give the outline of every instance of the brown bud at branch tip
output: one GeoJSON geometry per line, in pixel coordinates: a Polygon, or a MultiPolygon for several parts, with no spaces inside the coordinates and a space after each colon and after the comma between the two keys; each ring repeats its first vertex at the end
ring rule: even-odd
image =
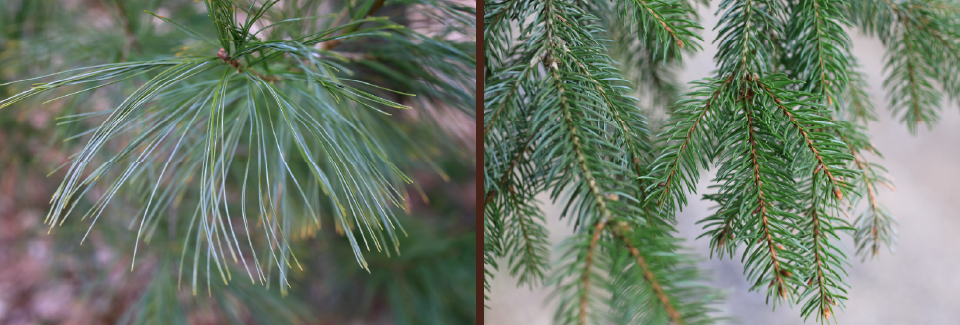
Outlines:
{"type": "Polygon", "coordinates": [[[228,61],[230,57],[227,55],[224,48],[220,48],[217,54],[217,57],[223,61],[225,63],[228,61]]]}

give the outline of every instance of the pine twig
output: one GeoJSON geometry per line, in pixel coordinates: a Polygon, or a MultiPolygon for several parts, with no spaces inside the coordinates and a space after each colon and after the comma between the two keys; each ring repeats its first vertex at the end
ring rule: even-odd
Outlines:
{"type": "MultiPolygon", "coordinates": [[[[364,18],[370,17],[373,13],[384,5],[385,0],[376,0],[372,5],[365,15],[364,18]]],[[[341,39],[335,39],[324,43],[321,49],[327,50],[331,50],[339,45],[343,41],[342,37],[341,39]]],[[[360,25],[354,25],[344,30],[342,34],[350,33],[358,29],[360,25]]]]}

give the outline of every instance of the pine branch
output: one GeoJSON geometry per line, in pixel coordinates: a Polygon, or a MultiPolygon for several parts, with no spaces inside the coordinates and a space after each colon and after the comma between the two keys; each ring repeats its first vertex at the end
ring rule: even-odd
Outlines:
{"type": "MultiPolygon", "coordinates": [[[[246,192],[248,183],[256,182],[257,203],[268,251],[267,260],[258,260],[248,230],[247,238],[260,281],[268,278],[260,264],[280,269],[281,293],[287,293],[289,269],[300,264],[290,245],[294,227],[312,222],[318,228],[320,212],[329,213],[352,245],[358,264],[367,268],[355,231],[359,231],[365,247],[385,251],[388,240],[398,252],[397,221],[390,206],[400,206],[405,193],[400,184],[410,181],[391,160],[395,156],[422,158],[422,152],[404,132],[384,118],[384,109],[410,108],[350,85],[383,89],[359,80],[339,79],[335,72],[345,67],[315,54],[310,45],[326,41],[401,30],[402,26],[378,23],[383,19],[362,19],[290,40],[261,41],[250,34],[250,28],[276,1],[250,11],[246,22],[235,21],[234,7],[226,1],[212,0],[205,2],[224,47],[218,54],[104,65],[69,71],[59,80],[37,84],[30,89],[0,101],[0,106],[7,106],[48,91],[91,83],[98,84],[53,100],[75,95],[145,74],[152,77],[109,113],[98,128],[88,131],[89,141],[77,155],[73,156],[66,177],[52,199],[52,207],[45,221],[52,227],[63,224],[84,196],[102,179],[115,178],[105,192],[81,219],[92,217],[91,228],[126,184],[149,184],[132,195],[145,205],[131,225],[139,224],[135,255],[141,238],[150,239],[163,211],[172,207],[162,202],[179,201],[190,187],[196,187],[196,215],[189,223],[188,238],[196,225],[193,278],[195,293],[201,250],[205,250],[209,284],[209,264],[213,264],[225,284],[232,278],[226,259],[247,265],[232,224],[227,187],[241,185],[241,217],[247,231],[246,192]],[[230,176],[238,147],[245,147],[249,153],[242,183],[230,176]],[[267,62],[297,67],[282,73],[282,79],[260,73],[252,67],[267,62]],[[97,157],[128,132],[134,135],[120,142],[119,152],[101,163],[97,157]],[[329,201],[324,212],[319,209],[320,188],[329,201]],[[358,29],[364,22],[379,22],[371,28],[358,29]],[[207,72],[222,69],[217,79],[207,72]],[[152,161],[167,155],[162,166],[152,161]],[[255,164],[254,177],[249,177],[250,165],[255,164]],[[338,37],[329,36],[346,28],[338,37]],[[160,74],[148,73],[162,67],[160,74]],[[155,105],[158,101],[175,105],[155,105]],[[383,144],[389,138],[394,145],[383,144]]],[[[445,60],[463,62],[449,46],[420,41],[422,48],[445,60]]],[[[398,39],[419,37],[414,33],[400,31],[394,36],[398,39]]],[[[85,114],[80,120],[98,116],[85,114]]]]}
{"type": "MultiPolygon", "coordinates": [[[[374,12],[384,6],[385,0],[374,0],[374,1],[367,10],[367,11],[363,18],[367,18],[371,16],[374,12]]],[[[324,50],[331,50],[338,46],[344,39],[340,38],[326,42],[321,45],[324,50]]],[[[358,24],[347,28],[343,32],[343,34],[347,34],[355,31],[361,26],[358,24]]]]}

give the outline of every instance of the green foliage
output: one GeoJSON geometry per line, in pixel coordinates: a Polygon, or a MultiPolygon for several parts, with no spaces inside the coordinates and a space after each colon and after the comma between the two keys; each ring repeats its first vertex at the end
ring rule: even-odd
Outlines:
{"type": "Polygon", "coordinates": [[[855,27],[880,38],[889,50],[885,86],[890,91],[891,107],[913,133],[919,124],[936,122],[943,94],[957,100],[957,7],[952,2],[928,1],[724,0],[719,5],[714,76],[691,83],[694,89],[676,99],[670,80],[685,51],[699,51],[694,3],[683,1],[486,1],[485,24],[486,57],[484,134],[485,154],[485,282],[503,257],[524,284],[547,268],[544,234],[523,232],[528,223],[540,227],[543,217],[532,197],[544,191],[565,207],[559,218],[571,217],[577,233],[565,240],[563,254],[548,283],[556,286],[560,304],[555,320],[564,324],[613,323],[709,323],[717,320],[709,305],[718,297],[705,287],[680,287],[703,280],[674,237],[675,217],[697,187],[704,169],[717,167],[710,192],[702,197],[717,204],[713,214],[701,220],[712,251],[721,258],[741,254],[746,278],[774,304],[798,305],[801,317],[826,323],[846,302],[848,257],[840,245],[841,234],[853,236],[859,256],[877,255],[882,245],[891,249],[896,240],[895,221],[878,200],[878,186],[889,186],[883,167],[867,161],[866,153],[882,156],[871,143],[864,126],[877,118],[845,29],[855,27]],[[645,115],[631,93],[641,94],[649,107],[673,104],[662,130],[649,134],[645,115]],[[860,216],[850,223],[849,214],[860,216]]]}
{"type": "MultiPolygon", "coordinates": [[[[672,226],[643,203],[642,185],[637,180],[649,156],[645,119],[636,106],[636,100],[626,94],[628,84],[599,40],[604,33],[594,16],[570,1],[550,1],[529,4],[509,2],[489,4],[492,11],[485,14],[487,42],[494,45],[486,53],[489,63],[485,99],[485,185],[487,189],[485,235],[490,243],[485,249],[485,257],[509,256],[512,274],[519,274],[522,284],[541,277],[546,264],[545,232],[525,230],[542,228],[542,213],[534,206],[533,194],[548,190],[552,200],[566,202],[561,218],[571,217],[579,234],[568,240],[567,262],[548,279],[557,286],[561,304],[555,319],[559,323],[581,323],[610,319],[630,323],[657,315],[656,320],[711,324],[713,319],[702,315],[716,296],[709,288],[694,283],[701,278],[690,260],[677,252],[672,226]],[[608,295],[618,304],[629,305],[642,301],[649,307],[609,310],[598,304],[608,295]],[[521,27],[513,45],[505,17],[517,20],[521,27]],[[657,255],[655,269],[640,262],[657,255]],[[657,234],[634,239],[635,233],[657,234]]],[[[660,38],[672,41],[671,52],[682,46],[696,47],[692,31],[671,32],[675,26],[689,23],[676,12],[646,14],[653,7],[637,1],[637,25],[656,30],[660,38]]]]}
{"type": "MultiPolygon", "coordinates": [[[[472,279],[472,259],[468,259],[474,236],[468,231],[411,222],[409,197],[425,197],[406,171],[427,167],[447,180],[451,171],[436,160],[442,156],[463,155],[456,143],[434,126],[451,123],[435,117],[452,112],[472,119],[475,108],[474,42],[447,37],[474,29],[475,11],[447,1],[243,1],[209,0],[202,3],[170,2],[161,8],[158,1],[104,1],[100,4],[112,12],[116,29],[103,31],[82,20],[64,20],[71,37],[43,35],[14,49],[18,56],[3,57],[4,66],[37,67],[35,61],[57,56],[65,64],[46,67],[66,70],[29,79],[33,85],[4,81],[0,107],[59,107],[56,148],[69,152],[69,161],[56,169],[65,176],[53,196],[45,224],[69,234],[75,243],[99,242],[99,233],[114,234],[124,228],[136,231],[110,244],[129,246],[131,270],[145,263],[155,276],[122,322],[140,325],[157,320],[156,316],[189,314],[173,286],[190,285],[194,296],[202,286],[229,322],[294,323],[316,316],[301,303],[282,299],[290,293],[305,301],[312,296],[295,287],[312,284],[301,277],[320,262],[314,236],[318,231],[335,238],[321,243],[338,251],[336,260],[322,262],[363,271],[335,285],[372,281],[365,299],[387,296],[396,323],[444,324],[469,322],[473,317],[473,295],[456,294],[472,279]],[[409,27],[404,12],[418,10],[445,28],[429,37],[409,27]],[[429,250],[417,238],[412,254],[399,247],[409,236],[431,237],[429,250]],[[139,246],[140,242],[162,246],[163,255],[139,246]],[[420,109],[415,121],[400,110],[420,109]],[[433,232],[450,233],[450,237],[434,237],[433,232]],[[370,257],[373,249],[387,257],[370,257]],[[305,17],[302,13],[331,13],[305,17]],[[377,273],[377,265],[390,271],[377,273]]],[[[43,0],[0,5],[0,15],[20,17],[9,23],[27,29],[45,24],[30,15],[67,14],[56,1],[43,0]],[[20,6],[16,16],[5,11],[20,6]]],[[[35,69],[4,73],[4,77],[42,74],[35,69]]],[[[22,34],[0,37],[9,46],[22,34]]],[[[354,316],[379,313],[370,307],[354,316]]]]}
{"type": "Polygon", "coordinates": [[[918,126],[925,123],[930,129],[939,119],[944,94],[953,101],[960,99],[960,85],[956,76],[960,65],[960,26],[956,21],[956,16],[960,11],[960,6],[954,1],[925,0],[921,1],[873,1],[851,0],[848,10],[851,21],[869,35],[876,35],[887,48],[885,68],[887,76],[883,85],[890,90],[888,94],[890,108],[908,127],[915,134],[918,126]]]}

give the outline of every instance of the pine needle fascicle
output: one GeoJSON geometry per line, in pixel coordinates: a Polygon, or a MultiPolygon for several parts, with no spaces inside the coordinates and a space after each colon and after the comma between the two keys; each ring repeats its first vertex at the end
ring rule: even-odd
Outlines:
{"type": "MultiPolygon", "coordinates": [[[[369,271],[363,250],[399,253],[399,237],[405,233],[392,208],[405,206],[405,184],[412,182],[402,171],[410,159],[426,161],[425,149],[389,118],[390,111],[411,108],[383,95],[387,89],[363,81],[341,78],[352,73],[341,64],[345,59],[326,48],[318,49],[318,43],[380,37],[394,39],[393,48],[418,48],[408,68],[421,68],[434,63],[435,69],[417,74],[421,79],[408,83],[412,90],[398,91],[401,97],[419,93],[466,110],[473,101],[467,67],[474,61],[459,48],[427,37],[381,17],[365,17],[323,29],[302,29],[297,36],[263,40],[260,26],[293,31],[292,25],[308,19],[283,19],[267,25],[262,20],[279,1],[251,2],[249,8],[239,8],[229,0],[205,0],[215,38],[153,14],[192,37],[208,43],[198,48],[220,45],[220,52],[192,53],[164,59],[93,66],[25,80],[53,78],[58,80],[34,84],[30,89],[0,100],[1,108],[50,91],[62,90],[70,93],[51,100],[86,94],[105,86],[135,78],[144,82],[119,105],[101,113],[81,113],[69,116],[67,123],[104,117],[98,127],[74,136],[88,141],[71,159],[66,176],[53,196],[46,222],[51,227],[62,225],[81,201],[101,181],[113,180],[80,220],[91,219],[87,233],[116,197],[129,196],[142,207],[129,223],[137,232],[132,269],[140,241],[150,242],[164,214],[184,203],[191,204],[186,240],[180,244],[182,262],[191,254],[193,293],[198,292],[198,270],[206,267],[207,285],[214,276],[227,284],[233,275],[227,260],[240,264],[252,283],[268,283],[272,272],[279,272],[280,291],[286,294],[292,269],[303,269],[290,243],[304,228],[319,229],[322,218],[331,218],[349,241],[358,264],[369,271]],[[260,231],[263,237],[251,238],[260,231]]],[[[446,14],[457,15],[469,26],[472,18],[455,9],[446,14]]],[[[435,7],[451,8],[435,2],[435,7]]]]}

